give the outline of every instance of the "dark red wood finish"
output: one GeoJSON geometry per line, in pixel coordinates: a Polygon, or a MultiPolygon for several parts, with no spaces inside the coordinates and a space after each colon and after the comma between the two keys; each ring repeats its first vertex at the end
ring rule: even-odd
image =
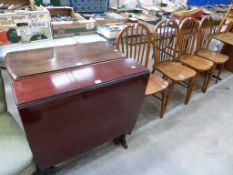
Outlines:
{"type": "Polygon", "coordinates": [[[222,53],[229,56],[229,58],[227,62],[225,64],[225,69],[231,72],[233,72],[233,35],[232,31],[233,33],[233,27],[230,31],[232,32],[221,33],[214,35],[213,34],[213,38],[214,38],[223,42],[224,42],[224,45],[221,52],[222,53]]]}
{"type": "Polygon", "coordinates": [[[21,80],[15,81],[12,83],[13,91],[17,105],[21,105],[25,103],[34,102],[41,99],[46,98],[69,92],[76,90],[81,90],[91,86],[96,86],[101,80],[101,83],[105,83],[112,80],[122,78],[132,74],[132,75],[140,72],[144,72],[146,70],[144,66],[132,59],[128,59],[124,58],[125,59],[119,59],[114,61],[106,62],[108,63],[97,64],[80,68],[75,68],[64,71],[45,74],[38,76],[31,77],[25,78],[21,80]]]}
{"type": "Polygon", "coordinates": [[[10,74],[14,80],[20,79],[25,77],[53,71],[56,71],[69,68],[81,66],[96,63],[112,60],[120,58],[125,56],[120,52],[115,50],[106,42],[93,42],[91,43],[85,43],[65,46],[36,49],[23,51],[19,51],[8,53],[6,59],[6,63],[7,69],[10,74]]]}
{"type": "Polygon", "coordinates": [[[221,52],[222,53],[229,56],[229,60],[225,63],[225,69],[231,72],[233,72],[233,46],[228,44],[224,44],[223,48],[221,52]]]}
{"type": "Polygon", "coordinates": [[[20,115],[37,165],[40,170],[44,170],[56,164],[74,157],[83,153],[103,143],[121,135],[129,133],[134,128],[141,105],[144,98],[144,94],[149,75],[149,71],[144,67],[132,59],[119,59],[112,61],[78,68],[57,73],[53,73],[37,76],[27,78],[13,82],[12,86],[16,99],[20,115]],[[95,83],[96,80],[101,80],[102,83],[95,83]]]}

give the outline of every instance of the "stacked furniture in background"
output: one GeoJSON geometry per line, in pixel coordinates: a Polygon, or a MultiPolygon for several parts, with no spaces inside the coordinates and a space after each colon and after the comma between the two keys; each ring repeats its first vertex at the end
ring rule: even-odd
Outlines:
{"type": "Polygon", "coordinates": [[[164,78],[169,78],[172,82],[171,86],[173,90],[174,87],[177,83],[182,85],[186,87],[186,85],[180,83],[187,81],[188,81],[187,88],[187,93],[185,101],[185,104],[189,104],[188,103],[191,97],[195,81],[196,76],[195,78],[196,73],[195,71],[177,62],[178,52],[178,43],[179,27],[177,23],[175,21],[171,20],[164,20],[162,21],[156,25],[153,36],[154,38],[153,42],[154,62],[153,68],[163,74],[164,78]]]}
{"type": "Polygon", "coordinates": [[[228,61],[229,57],[229,56],[216,52],[209,50],[208,51],[209,44],[211,41],[214,28],[214,22],[212,18],[208,16],[207,16],[203,18],[199,26],[198,33],[198,41],[197,39],[198,44],[197,47],[198,45],[197,55],[207,59],[214,62],[215,66],[215,68],[219,67],[218,74],[212,76],[216,78],[216,82],[217,84],[218,80],[221,80],[220,76],[222,71],[224,67],[224,64],[228,61]]]}
{"type": "Polygon", "coordinates": [[[213,62],[198,56],[193,55],[195,47],[197,33],[198,25],[197,21],[194,18],[191,17],[184,19],[180,25],[179,42],[179,61],[197,71],[197,74],[202,73],[206,76],[205,77],[202,88],[202,92],[205,93],[208,87],[214,68],[214,64],[213,62]]]}
{"type": "Polygon", "coordinates": [[[158,98],[155,93],[162,92],[162,98],[159,98],[162,102],[160,116],[162,118],[165,112],[169,97],[176,84],[179,84],[187,88],[187,92],[185,100],[185,104],[189,103],[197,77],[201,74],[205,76],[202,88],[202,93],[206,92],[214,70],[219,65],[221,66],[217,76],[217,80],[220,79],[220,74],[224,64],[229,58],[225,55],[210,51],[207,48],[209,44],[212,31],[212,21],[207,17],[198,25],[197,21],[193,18],[190,17],[183,20],[179,27],[175,20],[164,20],[158,23],[155,28],[152,37],[149,29],[146,25],[141,23],[133,24],[129,24],[121,30],[116,40],[116,48],[127,56],[136,60],[148,68],[149,62],[151,42],[153,45],[153,51],[154,61],[153,70],[150,76],[147,86],[146,95],[152,95],[158,98]],[[156,70],[163,74],[163,80],[153,74],[156,70]],[[168,89],[168,79],[172,81],[168,89]],[[195,52],[198,55],[194,55],[195,52]]]}

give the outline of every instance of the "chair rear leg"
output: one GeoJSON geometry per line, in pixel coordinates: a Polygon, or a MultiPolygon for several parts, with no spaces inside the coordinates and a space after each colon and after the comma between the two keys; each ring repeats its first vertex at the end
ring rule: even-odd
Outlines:
{"type": "Polygon", "coordinates": [[[202,90],[203,93],[206,93],[208,86],[212,76],[213,72],[215,69],[216,65],[214,65],[211,69],[206,72],[205,79],[203,83],[202,90]]]}
{"type": "Polygon", "coordinates": [[[167,102],[165,101],[167,101],[168,93],[168,89],[165,89],[162,93],[161,105],[160,114],[160,118],[162,119],[164,115],[166,110],[166,106],[167,102]]]}
{"type": "Polygon", "coordinates": [[[215,83],[217,84],[218,82],[221,78],[220,78],[222,71],[224,67],[224,64],[221,64],[219,68],[218,72],[215,83]]]}
{"type": "Polygon", "coordinates": [[[197,76],[195,76],[189,80],[189,84],[187,90],[187,92],[185,100],[185,101],[186,106],[189,102],[192,95],[193,90],[195,85],[195,82],[197,78],[197,76]]]}
{"type": "Polygon", "coordinates": [[[161,108],[160,114],[160,118],[163,118],[164,115],[166,110],[169,99],[172,92],[174,88],[176,83],[175,82],[171,82],[173,83],[166,89],[162,92],[161,108]]]}
{"type": "Polygon", "coordinates": [[[202,90],[203,93],[206,93],[210,80],[211,77],[209,72],[206,72],[205,78],[203,83],[202,90]]]}

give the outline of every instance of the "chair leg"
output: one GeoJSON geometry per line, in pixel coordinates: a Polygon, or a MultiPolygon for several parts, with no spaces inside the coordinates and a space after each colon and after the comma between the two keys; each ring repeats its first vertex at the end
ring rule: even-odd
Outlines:
{"type": "Polygon", "coordinates": [[[214,65],[212,69],[208,70],[206,73],[205,79],[203,83],[202,90],[203,93],[206,93],[210,80],[212,76],[213,72],[215,69],[216,65],[214,65]]]}
{"type": "Polygon", "coordinates": [[[217,84],[220,79],[221,79],[220,76],[224,67],[224,64],[221,64],[219,68],[218,72],[215,83],[217,84]]]}
{"type": "Polygon", "coordinates": [[[116,145],[121,144],[126,150],[128,147],[128,145],[126,139],[126,134],[124,134],[114,139],[114,142],[116,145]]]}
{"type": "Polygon", "coordinates": [[[205,80],[204,80],[202,88],[202,92],[205,93],[206,93],[208,86],[208,85],[210,81],[211,75],[210,77],[210,72],[208,72],[210,71],[206,72],[205,80]]]}
{"type": "Polygon", "coordinates": [[[171,87],[169,87],[162,92],[161,108],[160,114],[160,118],[163,118],[164,115],[166,110],[169,99],[170,96],[174,88],[176,83],[172,82],[173,83],[169,86],[171,87]]]}
{"type": "Polygon", "coordinates": [[[168,94],[167,90],[168,91],[167,89],[163,91],[162,94],[161,104],[160,115],[161,120],[162,119],[165,113],[166,109],[166,103],[168,94]]]}
{"type": "Polygon", "coordinates": [[[192,95],[193,90],[195,85],[195,82],[197,78],[195,75],[193,78],[189,80],[189,84],[187,90],[187,92],[185,100],[185,101],[186,106],[189,102],[192,95]]]}

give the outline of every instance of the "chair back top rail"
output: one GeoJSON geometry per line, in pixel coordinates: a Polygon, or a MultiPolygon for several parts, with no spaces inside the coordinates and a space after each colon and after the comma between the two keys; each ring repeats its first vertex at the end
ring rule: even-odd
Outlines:
{"type": "Polygon", "coordinates": [[[132,58],[136,60],[142,64],[147,67],[149,62],[150,51],[151,45],[152,40],[149,28],[144,24],[139,23],[137,24],[131,23],[124,27],[118,35],[116,41],[116,49],[117,49],[122,52],[128,57],[132,58]]]}
{"type": "Polygon", "coordinates": [[[177,37],[179,33],[179,27],[177,23],[173,20],[162,20],[164,21],[160,21],[156,26],[154,30],[153,37],[154,38],[153,43],[153,50],[154,54],[155,64],[156,65],[162,62],[167,61],[171,61],[176,60],[176,59],[178,51],[177,45],[178,47],[178,41],[177,37]]]}
{"type": "Polygon", "coordinates": [[[179,55],[189,55],[193,54],[196,42],[197,31],[198,29],[198,24],[195,18],[189,17],[187,18],[185,18],[181,23],[179,27],[179,38],[178,36],[179,42],[179,55]]]}
{"type": "Polygon", "coordinates": [[[208,49],[209,45],[210,41],[211,42],[213,31],[214,33],[214,21],[212,17],[208,16],[207,16],[203,18],[200,23],[198,30],[197,46],[198,50],[203,49],[208,49]]]}

